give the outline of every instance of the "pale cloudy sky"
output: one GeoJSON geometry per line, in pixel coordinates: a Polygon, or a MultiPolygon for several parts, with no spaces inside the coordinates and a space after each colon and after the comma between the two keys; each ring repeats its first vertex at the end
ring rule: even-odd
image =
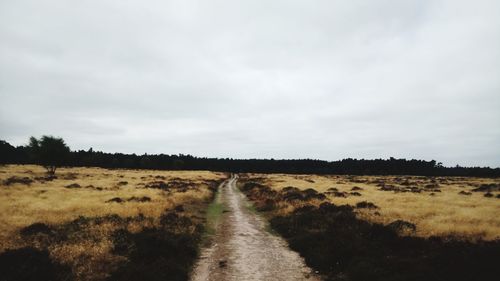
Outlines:
{"type": "Polygon", "coordinates": [[[159,153],[242,158],[314,158],[328,160],[347,158],[377,158],[400,157],[442,161],[446,165],[481,165],[500,166],[500,1],[424,0],[275,1],[265,0],[240,1],[90,0],[0,0],[0,138],[17,145],[26,143],[29,136],[47,134],[62,136],[74,150],[92,148],[110,152],[159,153]]]}

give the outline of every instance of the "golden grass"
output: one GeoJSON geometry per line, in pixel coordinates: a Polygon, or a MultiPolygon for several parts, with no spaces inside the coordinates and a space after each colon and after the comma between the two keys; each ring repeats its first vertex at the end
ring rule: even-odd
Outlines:
{"type": "MultiPolygon", "coordinates": [[[[57,170],[57,179],[43,182],[36,180],[29,185],[21,184],[4,185],[3,181],[12,176],[33,178],[45,176],[43,167],[34,165],[9,165],[0,167],[0,222],[0,252],[7,248],[18,247],[20,242],[17,233],[19,229],[36,222],[51,224],[58,224],[70,221],[80,216],[94,217],[110,214],[116,214],[122,217],[130,217],[142,214],[147,217],[157,218],[166,209],[182,204],[200,202],[212,195],[204,181],[209,180],[218,180],[226,176],[224,174],[205,171],[173,171],[108,169],[96,168],[62,168],[57,170]],[[171,180],[188,181],[191,186],[186,192],[169,192],[158,189],[146,188],[141,184],[151,182],[157,180],[167,182],[171,180]],[[113,197],[129,198],[134,196],[139,197],[145,196],[152,198],[150,202],[105,203],[113,197]],[[66,188],[65,186],[76,183],[82,188],[66,188]],[[155,176],[165,177],[159,180],[155,176]],[[119,182],[128,182],[120,186],[119,182]]],[[[68,250],[58,249],[55,253],[68,250]]],[[[81,245],[70,251],[75,252],[81,245]]]]}
{"type": "MultiPolygon", "coordinates": [[[[409,221],[417,225],[417,231],[416,235],[424,237],[432,236],[455,235],[473,239],[482,239],[489,240],[500,239],[500,199],[484,197],[482,192],[474,192],[468,196],[457,194],[461,191],[468,191],[484,183],[500,183],[500,179],[472,178],[456,178],[450,177],[433,179],[439,183],[441,192],[437,192],[431,197],[430,192],[414,193],[410,192],[398,193],[391,191],[381,191],[374,181],[379,180],[389,184],[397,185],[397,178],[408,179],[421,187],[431,182],[431,178],[405,176],[401,177],[389,176],[332,176],[272,174],[272,175],[252,174],[251,177],[262,177],[265,184],[277,190],[289,186],[293,186],[302,189],[313,188],[320,192],[324,192],[333,187],[342,192],[350,192],[352,187],[357,186],[364,190],[358,191],[363,196],[349,196],[345,198],[329,195],[328,200],[335,204],[345,204],[354,205],[361,201],[370,201],[381,208],[374,210],[357,210],[358,216],[372,221],[386,224],[398,219],[409,221]]],[[[291,211],[294,207],[288,206],[284,211],[291,211]]]]}

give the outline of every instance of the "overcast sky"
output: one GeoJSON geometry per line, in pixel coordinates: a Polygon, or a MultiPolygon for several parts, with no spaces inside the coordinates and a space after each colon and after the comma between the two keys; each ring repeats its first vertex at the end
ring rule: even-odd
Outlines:
{"type": "Polygon", "coordinates": [[[26,144],[30,136],[53,135],[63,137],[72,149],[95,149],[109,152],[186,154],[241,158],[314,158],[328,160],[347,158],[411,158],[440,161],[447,165],[500,166],[500,1],[424,0],[363,1],[265,0],[240,1],[90,0],[0,0],[0,137],[15,145],[26,144]]]}

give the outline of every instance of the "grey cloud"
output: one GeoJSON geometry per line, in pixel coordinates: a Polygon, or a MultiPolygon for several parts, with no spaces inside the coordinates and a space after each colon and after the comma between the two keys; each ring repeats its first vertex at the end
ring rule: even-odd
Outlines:
{"type": "Polygon", "coordinates": [[[137,153],[190,153],[202,156],[238,157],[312,158],[331,160],[347,157],[368,158],[400,157],[434,159],[448,164],[500,166],[500,131],[497,124],[500,119],[500,36],[500,3],[486,0],[474,1],[318,1],[164,1],[156,0],[46,1],[0,1],[0,137],[16,144],[25,143],[30,135],[53,134],[63,136],[74,149],[88,148],[137,153]]]}

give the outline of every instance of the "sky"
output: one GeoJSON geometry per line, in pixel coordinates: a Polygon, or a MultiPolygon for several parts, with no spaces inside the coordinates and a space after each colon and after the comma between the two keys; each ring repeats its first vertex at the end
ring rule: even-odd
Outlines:
{"type": "Polygon", "coordinates": [[[185,154],[212,157],[253,158],[309,158],[327,160],[350,158],[397,158],[434,159],[447,165],[500,167],[500,1],[427,0],[325,1],[263,0],[242,1],[228,0],[195,1],[135,0],[0,0],[0,138],[16,145],[26,144],[30,136],[52,135],[63,137],[73,150],[94,148],[108,152],[185,154]]]}

